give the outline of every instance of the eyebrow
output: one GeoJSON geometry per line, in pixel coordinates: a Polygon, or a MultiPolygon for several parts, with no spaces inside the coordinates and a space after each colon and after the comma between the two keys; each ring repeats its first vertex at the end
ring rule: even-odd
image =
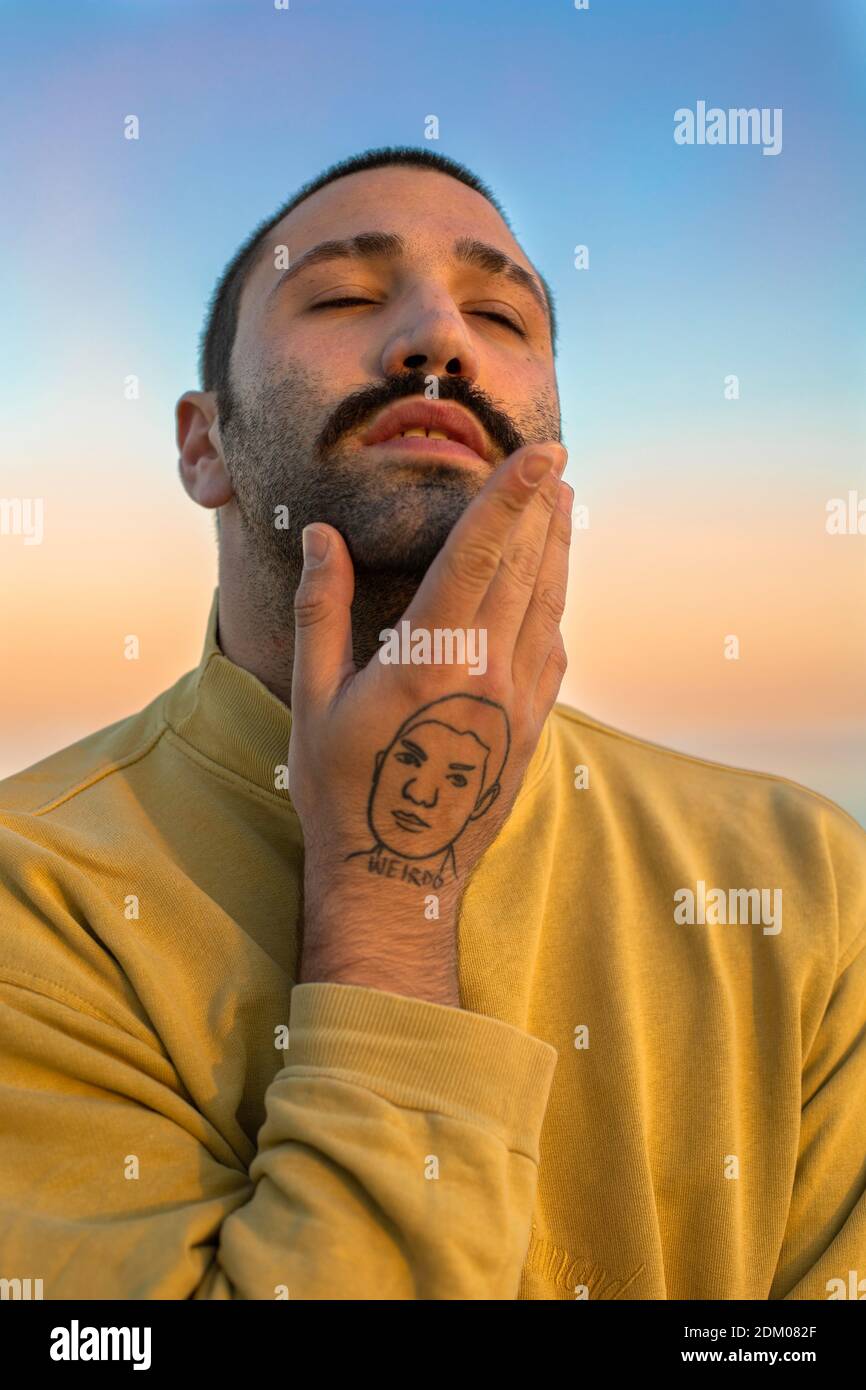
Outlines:
{"type": "Polygon", "coordinates": [[[423,749],[409,740],[410,739],[403,737],[400,742],[418,756],[421,760],[425,761],[427,760],[427,756],[423,749]]]}
{"type": "Polygon", "coordinates": [[[534,276],[505,253],[498,249],[479,240],[470,238],[461,238],[454,243],[453,254],[458,261],[475,266],[493,275],[504,276],[531,293],[545,314],[550,313],[545,293],[534,276]]]}
{"type": "MultiPolygon", "coordinates": [[[[412,751],[423,761],[427,761],[427,755],[421,747],[404,736],[400,742],[412,751]]],[[[448,770],[467,771],[473,771],[477,769],[478,764],[467,764],[456,762],[450,762],[448,765],[448,770]]]]}
{"type": "MultiPolygon", "coordinates": [[[[397,234],[384,232],[363,232],[349,238],[324,241],[313,247],[281,273],[268,295],[267,302],[271,303],[287,283],[313,265],[339,259],[400,259],[406,248],[404,237],[397,234]]],[[[501,250],[479,240],[463,237],[454,242],[451,253],[456,261],[479,268],[494,276],[503,276],[531,293],[545,314],[549,315],[551,311],[546,295],[534,276],[501,250]]]]}

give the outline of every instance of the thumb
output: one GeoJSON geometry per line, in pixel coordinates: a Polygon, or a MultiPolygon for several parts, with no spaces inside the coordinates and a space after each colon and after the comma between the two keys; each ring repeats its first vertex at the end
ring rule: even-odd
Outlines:
{"type": "Polygon", "coordinates": [[[347,547],[340,533],[326,524],[318,522],[303,529],[304,566],[294,602],[295,627],[292,696],[293,708],[297,701],[321,701],[330,698],[347,675],[353,672],[351,609],[354,592],[354,571],[347,547]]]}

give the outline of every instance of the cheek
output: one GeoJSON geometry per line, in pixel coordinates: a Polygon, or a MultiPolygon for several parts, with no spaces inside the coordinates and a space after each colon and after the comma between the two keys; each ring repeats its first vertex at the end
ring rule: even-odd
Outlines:
{"type": "Polygon", "coordinates": [[[340,397],[340,381],[334,377],[347,347],[337,340],[326,342],[321,327],[298,320],[284,322],[274,319],[260,325],[258,331],[248,333],[242,342],[237,343],[233,357],[237,356],[239,370],[273,386],[288,382],[309,392],[314,401],[335,402],[340,397]]]}
{"type": "Polygon", "coordinates": [[[449,814],[455,817],[467,817],[474,803],[474,794],[471,788],[456,788],[446,783],[447,792],[445,803],[449,814]]]}
{"type": "Polygon", "coordinates": [[[547,373],[539,376],[534,390],[527,395],[525,381],[521,382],[520,402],[516,409],[515,420],[528,441],[534,442],[560,439],[561,421],[559,403],[555,383],[551,383],[547,373]]]}
{"type": "MultiPolygon", "coordinates": [[[[380,773],[375,792],[374,801],[378,803],[392,799],[398,793],[405,779],[401,774],[403,770],[400,765],[392,763],[385,766],[380,773]]],[[[406,774],[410,775],[411,769],[406,774]]]]}
{"type": "Polygon", "coordinates": [[[508,415],[516,422],[530,423],[541,415],[547,415],[556,399],[555,384],[551,381],[549,370],[541,368],[534,354],[523,353],[518,355],[509,354],[506,360],[496,362],[491,371],[486,371],[479,385],[504,407],[508,415]]]}
{"type": "Polygon", "coordinates": [[[284,360],[292,359],[303,366],[305,371],[328,381],[330,393],[339,397],[341,385],[352,387],[369,375],[369,362],[377,360],[377,351],[381,354],[381,344],[358,322],[328,323],[314,315],[307,319],[301,318],[294,320],[290,328],[276,334],[270,349],[284,360]]]}

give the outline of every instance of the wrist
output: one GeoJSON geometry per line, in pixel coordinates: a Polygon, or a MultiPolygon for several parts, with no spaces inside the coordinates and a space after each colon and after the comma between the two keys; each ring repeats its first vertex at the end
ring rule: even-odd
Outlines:
{"type": "Polygon", "coordinates": [[[386,963],[372,959],[346,957],[338,960],[327,953],[309,952],[303,950],[296,983],[331,983],[355,985],[457,1008],[461,1008],[456,963],[456,958],[449,968],[428,969],[422,972],[414,965],[392,960],[386,963]]]}
{"type": "Polygon", "coordinates": [[[411,884],[390,882],[359,885],[357,876],[324,879],[309,871],[305,873],[304,929],[297,982],[327,981],[365,985],[459,1007],[457,968],[457,924],[460,892],[455,884],[442,894],[422,893],[411,884]]]}

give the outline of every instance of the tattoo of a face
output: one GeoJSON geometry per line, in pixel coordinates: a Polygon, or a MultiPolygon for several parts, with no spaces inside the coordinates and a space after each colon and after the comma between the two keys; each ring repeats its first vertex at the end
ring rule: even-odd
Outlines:
{"type": "Polygon", "coordinates": [[[510,726],[503,706],[480,695],[453,694],[424,705],[402,723],[387,749],[377,751],[366,817],[374,841],[371,847],[348,854],[347,859],[369,855],[368,871],[423,886],[442,887],[447,871],[457,876],[455,845],[470,822],[484,816],[500,795],[500,781],[510,749],[510,726]]]}

